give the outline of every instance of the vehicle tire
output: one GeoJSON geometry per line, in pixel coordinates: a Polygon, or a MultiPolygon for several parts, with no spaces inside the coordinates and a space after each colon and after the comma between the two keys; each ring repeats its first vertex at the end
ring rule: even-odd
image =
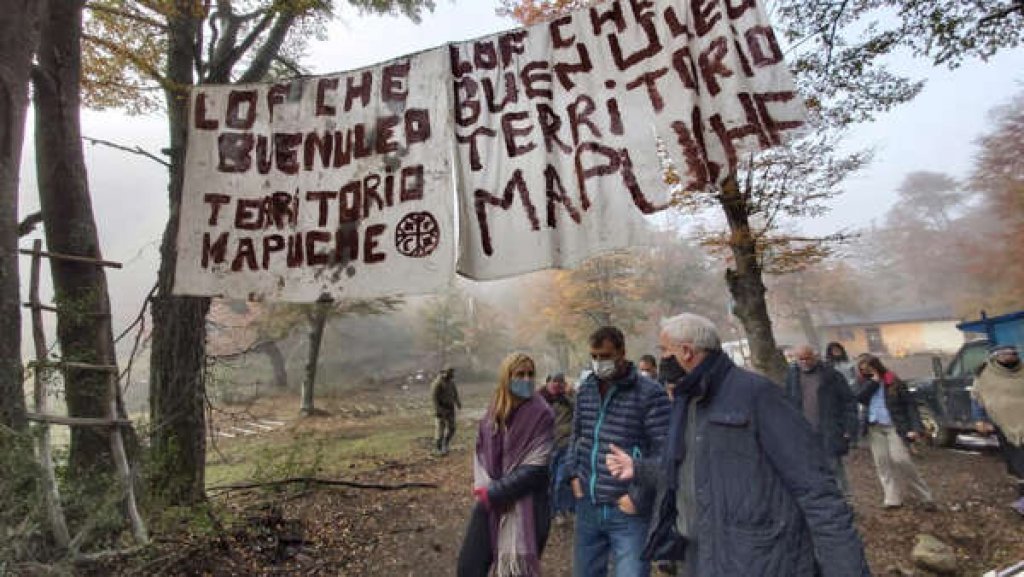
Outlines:
{"type": "Polygon", "coordinates": [[[955,431],[941,426],[938,422],[929,408],[924,407],[920,407],[920,412],[921,420],[929,437],[931,443],[936,446],[945,447],[952,447],[955,443],[957,435],[955,431]]]}

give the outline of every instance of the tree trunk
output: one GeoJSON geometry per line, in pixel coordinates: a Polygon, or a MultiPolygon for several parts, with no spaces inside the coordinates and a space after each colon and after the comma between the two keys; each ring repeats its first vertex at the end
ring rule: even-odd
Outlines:
{"type": "MultiPolygon", "coordinates": [[[[80,128],[80,99],[82,0],[48,1],[42,22],[37,62],[33,75],[35,106],[35,135],[38,187],[47,247],[51,252],[102,259],[88,185],[80,128]]],[[[63,360],[98,365],[116,365],[106,276],[103,268],[93,264],[51,259],[50,267],[58,310],[57,335],[63,360]]],[[[105,418],[113,401],[109,372],[67,369],[64,374],[65,392],[69,416],[105,418]]],[[[94,427],[71,427],[70,463],[73,478],[86,478],[93,468],[106,473],[113,471],[110,431],[94,427]]]]}
{"type": "Polygon", "coordinates": [[[813,318],[808,308],[805,304],[801,303],[797,305],[797,316],[808,344],[816,349],[822,346],[813,318]]]}
{"type": "Polygon", "coordinates": [[[274,378],[274,387],[279,390],[286,390],[288,386],[288,378],[285,358],[276,341],[269,341],[259,346],[260,352],[266,354],[272,366],[274,378]]]}
{"type": "Polygon", "coordinates": [[[38,0],[16,0],[6,3],[0,13],[0,425],[21,431],[27,428],[21,357],[21,307],[19,279],[18,228],[18,206],[19,174],[28,100],[28,87],[33,55],[37,44],[40,9],[43,3],[38,0]]]}
{"type": "Polygon", "coordinates": [[[746,196],[740,191],[735,176],[731,176],[723,185],[719,200],[727,219],[730,232],[729,246],[735,261],[735,268],[726,271],[726,280],[735,304],[734,314],[739,318],[745,330],[750,346],[753,367],[778,383],[784,383],[787,367],[784,357],[777,347],[765,297],[766,290],[763,279],[755,241],[749,223],[749,208],[746,196]]]}
{"type": "Polygon", "coordinates": [[[177,0],[173,16],[168,17],[168,28],[166,76],[170,87],[166,92],[170,145],[169,189],[169,217],[162,241],[157,293],[152,302],[153,325],[150,378],[151,448],[152,471],[151,486],[156,497],[166,505],[189,505],[204,500],[205,460],[205,319],[210,303],[210,298],[173,296],[174,272],[177,255],[176,239],[179,226],[188,122],[188,88],[193,84],[194,46],[197,28],[201,23],[194,15],[194,1],[177,0]]]}
{"type": "Polygon", "coordinates": [[[302,384],[300,415],[305,416],[312,416],[315,410],[314,403],[314,393],[318,362],[323,335],[329,312],[330,304],[317,302],[310,318],[310,329],[308,357],[302,384]]]}

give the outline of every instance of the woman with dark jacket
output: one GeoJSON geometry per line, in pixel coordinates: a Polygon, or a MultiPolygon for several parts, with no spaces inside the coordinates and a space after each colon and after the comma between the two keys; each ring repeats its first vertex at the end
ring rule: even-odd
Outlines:
{"type": "Polygon", "coordinates": [[[824,360],[825,364],[831,367],[840,373],[847,381],[851,388],[856,379],[854,373],[854,365],[851,361],[846,350],[841,343],[833,341],[828,343],[825,350],[825,356],[824,360]]]}
{"type": "MultiPolygon", "coordinates": [[[[842,375],[850,388],[852,394],[856,394],[858,378],[855,364],[850,358],[844,346],[839,341],[828,342],[825,351],[824,363],[834,369],[842,375]]],[[[863,412],[859,404],[855,403],[854,409],[857,413],[857,425],[851,433],[849,444],[850,448],[858,448],[861,438],[866,435],[862,430],[863,412]]]]}
{"type": "Polygon", "coordinates": [[[918,473],[912,461],[906,442],[915,440],[923,435],[923,429],[917,407],[905,384],[876,357],[868,356],[858,361],[858,370],[863,378],[856,395],[860,403],[865,406],[869,442],[876,468],[883,490],[885,508],[897,508],[903,505],[901,486],[913,492],[925,510],[932,510],[936,508],[930,489],[918,473]]]}
{"type": "Polygon", "coordinates": [[[540,558],[549,532],[548,469],[554,434],[554,414],[549,405],[535,391],[535,365],[531,358],[521,353],[513,353],[503,361],[493,399],[479,427],[474,458],[474,475],[473,494],[476,499],[459,556],[457,573],[458,577],[487,577],[494,566],[494,575],[501,577],[517,576],[540,577],[540,558]]]}

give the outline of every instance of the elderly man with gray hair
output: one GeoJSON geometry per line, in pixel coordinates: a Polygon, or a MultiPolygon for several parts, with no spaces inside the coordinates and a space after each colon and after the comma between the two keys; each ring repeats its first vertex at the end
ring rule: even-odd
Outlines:
{"type": "Polygon", "coordinates": [[[644,553],[646,559],[680,561],[688,577],[861,577],[870,575],[860,538],[854,527],[852,514],[833,478],[822,445],[807,421],[772,380],[735,366],[723,352],[717,330],[708,319],[691,313],[664,320],[659,341],[663,357],[673,356],[688,373],[676,385],[668,436],[661,460],[634,460],[629,454],[614,447],[606,459],[609,470],[621,480],[636,479],[641,486],[656,486],[657,494],[644,553]]]}

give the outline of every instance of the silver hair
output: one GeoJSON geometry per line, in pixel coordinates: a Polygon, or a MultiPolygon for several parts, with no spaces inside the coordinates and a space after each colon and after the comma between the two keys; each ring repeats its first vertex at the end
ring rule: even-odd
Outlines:
{"type": "Polygon", "coordinates": [[[695,348],[706,351],[721,351],[721,341],[716,327],[710,320],[702,316],[690,313],[683,313],[661,321],[661,330],[671,339],[677,341],[691,343],[695,348]]]}
{"type": "Polygon", "coordinates": [[[808,343],[803,343],[793,348],[795,349],[792,350],[796,353],[803,349],[809,350],[815,357],[820,357],[820,352],[818,348],[808,343]]]}

